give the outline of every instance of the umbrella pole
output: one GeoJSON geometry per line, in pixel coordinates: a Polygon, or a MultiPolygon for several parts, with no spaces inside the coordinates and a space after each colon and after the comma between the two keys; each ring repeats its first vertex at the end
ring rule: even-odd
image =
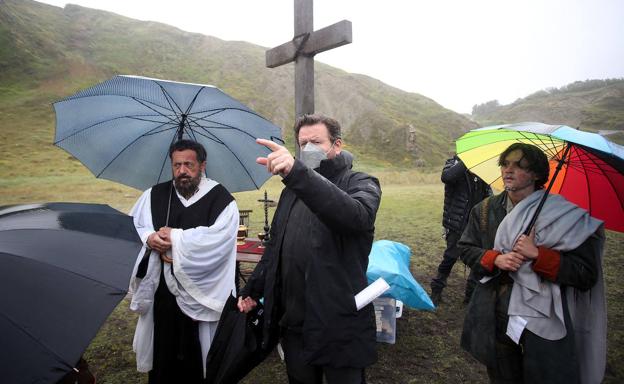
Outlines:
{"type": "Polygon", "coordinates": [[[559,161],[554,174],[550,181],[548,186],[545,191],[535,212],[529,224],[523,233],[523,234],[528,236],[536,221],[538,216],[541,211],[546,200],[557,176],[566,160],[566,158],[571,148],[570,142],[567,142],[567,144],[561,159],[559,161]]]}

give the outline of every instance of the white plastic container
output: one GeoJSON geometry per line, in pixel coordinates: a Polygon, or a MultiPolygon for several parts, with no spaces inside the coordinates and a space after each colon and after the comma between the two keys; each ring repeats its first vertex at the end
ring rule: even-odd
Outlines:
{"type": "Polygon", "coordinates": [[[379,297],[373,301],[375,311],[376,323],[376,340],[379,342],[383,342],[391,344],[395,344],[396,334],[396,319],[397,309],[395,299],[388,297],[379,297]]]}

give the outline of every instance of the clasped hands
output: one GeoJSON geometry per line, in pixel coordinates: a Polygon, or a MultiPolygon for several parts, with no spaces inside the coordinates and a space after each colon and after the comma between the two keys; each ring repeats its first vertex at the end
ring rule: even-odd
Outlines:
{"type": "Polygon", "coordinates": [[[167,263],[172,263],[173,259],[167,256],[167,251],[171,249],[171,227],[162,227],[156,232],[150,234],[146,242],[148,247],[160,253],[161,260],[167,263]]]}
{"type": "Polygon", "coordinates": [[[501,254],[496,257],[494,261],[495,266],[502,270],[516,272],[524,262],[529,260],[533,260],[537,258],[539,254],[538,248],[535,244],[535,229],[533,228],[528,236],[523,234],[517,240],[511,252],[501,254]]]}

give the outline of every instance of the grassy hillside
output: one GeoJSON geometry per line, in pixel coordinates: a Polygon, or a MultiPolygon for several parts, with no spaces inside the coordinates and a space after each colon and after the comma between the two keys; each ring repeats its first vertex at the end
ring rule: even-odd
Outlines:
{"type": "MultiPolygon", "coordinates": [[[[405,309],[402,318],[397,320],[397,339],[394,345],[378,343],[379,361],[367,370],[367,382],[373,384],[414,384],[479,383],[488,381],[485,369],[458,346],[465,309],[462,303],[466,273],[459,263],[449,279],[449,286],[444,292],[444,302],[434,313],[405,309]]],[[[411,270],[416,279],[426,288],[442,256],[444,241],[441,236],[441,217],[443,190],[438,174],[423,174],[416,171],[372,171],[380,179],[383,191],[382,200],[376,223],[376,238],[398,241],[408,245],[412,249],[411,270]]],[[[138,196],[139,192],[104,180],[96,180],[90,175],[69,167],[50,176],[32,176],[41,172],[39,166],[32,168],[25,163],[13,183],[0,182],[0,200],[4,203],[17,203],[66,200],[105,203],[126,212],[138,196]]],[[[147,383],[147,375],[137,373],[131,345],[137,316],[128,310],[129,303],[125,299],[119,305],[96,336],[85,354],[97,376],[98,383],[109,384],[147,383]]],[[[608,312],[608,363],[605,383],[621,383],[624,379],[624,311],[624,270],[620,267],[624,262],[624,234],[608,232],[604,263],[608,312]]],[[[274,353],[243,381],[248,384],[274,384],[287,382],[283,364],[274,353]]],[[[236,193],[237,204],[242,208],[255,210],[251,215],[250,233],[258,232],[262,228],[261,191],[236,193]]],[[[272,178],[265,186],[271,198],[277,198],[282,185],[277,178],[272,178]]]]}
{"type": "MultiPolygon", "coordinates": [[[[33,121],[45,125],[54,120],[46,104],[117,74],[129,74],[215,85],[282,127],[287,139],[292,137],[291,128],[294,116],[292,64],[275,69],[267,69],[264,64],[264,48],[244,42],[224,41],[213,37],[187,32],[159,23],[139,21],[106,12],[68,4],[64,9],[27,0],[2,0],[0,11],[0,101],[38,115],[33,121]]],[[[423,96],[402,91],[365,76],[348,73],[317,62],[316,69],[316,110],[337,117],[343,125],[345,138],[352,151],[376,159],[384,159],[397,166],[439,165],[452,147],[452,140],[477,124],[423,96]]],[[[11,124],[21,124],[7,118],[5,104],[0,109],[0,130],[7,131],[11,124]]]]}
{"type": "Polygon", "coordinates": [[[562,124],[590,131],[610,131],[608,137],[614,141],[624,145],[624,79],[611,79],[607,80],[597,80],[579,81],[560,88],[542,90],[508,105],[499,105],[496,100],[473,106],[472,118],[483,126],[488,125],[529,121],[538,121],[554,124],[562,124]]]}

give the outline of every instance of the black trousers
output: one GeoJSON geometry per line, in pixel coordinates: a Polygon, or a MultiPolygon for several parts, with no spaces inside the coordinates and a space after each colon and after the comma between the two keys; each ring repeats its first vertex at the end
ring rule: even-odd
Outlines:
{"type": "Polygon", "coordinates": [[[303,338],[300,332],[286,331],[282,332],[281,344],[284,352],[288,378],[290,384],[322,384],[324,375],[326,380],[327,384],[365,384],[365,374],[363,368],[335,368],[327,366],[314,366],[306,364],[302,356],[303,352],[303,338]]]}
{"type": "MultiPolygon", "coordinates": [[[[452,230],[448,230],[446,237],[447,246],[443,254],[443,258],[438,267],[438,273],[436,277],[432,279],[431,284],[432,290],[441,290],[446,287],[446,281],[451,272],[454,265],[459,258],[460,254],[460,251],[457,245],[458,242],[461,237],[461,233],[452,230]]],[[[471,270],[466,285],[466,296],[470,296],[476,284],[476,279],[471,270]]]]}
{"type": "Polygon", "coordinates": [[[578,361],[575,352],[574,337],[568,312],[565,297],[562,297],[564,308],[564,319],[568,333],[563,339],[553,341],[544,339],[525,329],[518,345],[506,335],[507,325],[509,317],[507,313],[512,284],[502,284],[497,291],[496,314],[496,366],[486,367],[491,384],[521,384],[525,383],[538,384],[575,384],[579,383],[578,361]]]}
{"type": "Polygon", "coordinates": [[[178,307],[175,296],[171,294],[166,285],[162,272],[160,282],[155,294],[154,311],[154,341],[153,368],[148,375],[149,384],[203,383],[203,363],[199,338],[198,323],[187,316],[178,307]]]}

